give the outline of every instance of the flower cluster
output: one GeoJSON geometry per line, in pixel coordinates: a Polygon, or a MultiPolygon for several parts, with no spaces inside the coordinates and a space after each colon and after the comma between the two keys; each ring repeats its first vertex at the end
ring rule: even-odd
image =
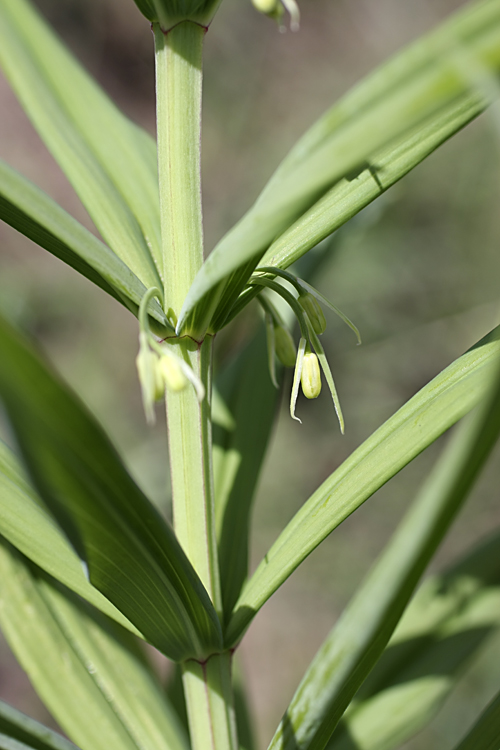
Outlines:
{"type": "Polygon", "coordinates": [[[332,373],[319,337],[326,330],[326,321],[321,304],[333,310],[355,333],[360,344],[360,337],[358,329],[341,311],[309,284],[288,271],[273,267],[260,267],[249,280],[249,286],[264,288],[258,295],[258,299],[264,311],[267,331],[269,369],[272,381],[277,386],[275,363],[276,357],[285,367],[295,367],[290,404],[290,413],[293,419],[301,421],[294,413],[300,384],[305,396],[310,399],[318,397],[321,391],[321,369],[329,387],[342,434],[344,430],[344,421],[332,373]],[[301,335],[297,351],[292,336],[265,290],[275,292],[288,304],[295,316],[300,327],[301,335]],[[284,279],[295,289],[297,297],[277,281],[276,276],[284,279]]]}

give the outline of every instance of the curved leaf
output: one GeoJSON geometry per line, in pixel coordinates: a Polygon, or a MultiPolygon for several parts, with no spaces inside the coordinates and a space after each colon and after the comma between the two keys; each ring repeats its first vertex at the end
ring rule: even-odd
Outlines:
{"type": "MultiPolygon", "coordinates": [[[[400,53],[347,94],[306,133],[282,163],[247,214],[222,238],[195,278],[179,316],[178,331],[191,331],[196,338],[208,326],[218,301],[241,291],[250,273],[270,246],[311,208],[299,232],[301,244],[314,240],[304,236],[310,233],[325,236],[326,225],[336,226],[336,212],[346,220],[426,156],[442,142],[485,108],[498,91],[490,82],[500,65],[500,3],[496,0],[483,0],[464,9],[433,32],[400,53]],[[378,178],[380,159],[388,175],[378,178]],[[414,145],[419,132],[423,136],[422,147],[414,145]],[[358,175],[362,177],[360,184],[349,185],[358,175]],[[397,163],[388,168],[393,158],[397,163]],[[240,279],[242,268],[246,278],[240,279]]],[[[297,238],[287,234],[286,239],[293,245],[297,238]]],[[[296,253],[293,246],[287,252],[296,253]]]]}
{"type": "Polygon", "coordinates": [[[489,705],[471,730],[463,740],[456,748],[456,750],[498,750],[500,747],[500,693],[498,693],[494,700],[489,705]]]}
{"type": "Polygon", "coordinates": [[[0,622],[7,640],[40,696],[66,733],[84,750],[188,750],[187,739],[133,636],[90,609],[67,591],[55,585],[4,542],[0,545],[1,595],[0,622]]]}
{"type": "Polygon", "coordinates": [[[316,546],[378,489],[443,433],[476,405],[490,381],[492,371],[500,355],[500,327],[497,327],[470,350],[460,357],[422,389],[365,441],[318,489],[304,504],[280,535],[242,591],[226,634],[228,645],[236,643],[257,611],[316,546]]]}
{"type": "Polygon", "coordinates": [[[16,332],[0,319],[0,392],[32,479],[40,495],[88,569],[90,582],[98,589],[137,627],[147,640],[174,660],[192,657],[202,658],[219,649],[221,644],[220,625],[208,595],[169,526],[134,483],[102,429],[72,394],[43,364],[16,332]]]}
{"type": "Polygon", "coordinates": [[[426,581],[410,604],[384,654],[363,685],[327,745],[328,750],[394,750],[427,725],[441,707],[471,659],[485,643],[489,636],[499,632],[500,624],[500,536],[498,533],[472,551],[445,573],[433,577],[426,581]]]}
{"type": "MultiPolygon", "coordinates": [[[[0,160],[0,218],[20,232],[71,266],[109,294],[136,312],[146,289],[144,285],[118,256],[35,185],[0,160]]],[[[156,300],[152,300],[149,310],[156,322],[166,326],[166,318],[156,300]]]]}
{"type": "Polygon", "coordinates": [[[224,612],[229,616],[238,597],[248,573],[248,548],[251,505],[274,419],[279,394],[271,381],[267,367],[267,357],[264,331],[260,331],[217,382],[229,410],[229,416],[233,421],[224,427],[216,425],[213,432],[213,440],[216,525],[224,612]]]}
{"type": "Polygon", "coordinates": [[[8,748],[7,739],[28,744],[24,745],[35,750],[78,750],[75,745],[55,731],[10,706],[0,700],[0,748],[8,748]]]}
{"type": "MultiPolygon", "coordinates": [[[[463,423],[446,448],[413,504],[364,582],[319,650],[301,682],[269,746],[271,750],[323,750],[341,717],[383,652],[421,576],[443,539],[500,435],[500,376],[497,381],[493,396],[486,399],[476,414],[463,423]]],[[[390,724],[391,714],[385,716],[385,721],[390,724]]]]}
{"type": "Polygon", "coordinates": [[[160,285],[160,275],[162,271],[159,235],[159,204],[156,171],[156,153],[153,140],[123,116],[68,52],[49,28],[26,0],[1,0],[0,5],[0,62],[11,84],[38,132],[74,187],[106,242],[148,288],[160,285]]]}
{"type": "Polygon", "coordinates": [[[47,512],[41,500],[27,481],[15,456],[4,443],[0,440],[0,495],[2,499],[0,506],[0,534],[37,565],[106,614],[139,636],[139,631],[87,579],[80,559],[54,520],[47,512]]]}

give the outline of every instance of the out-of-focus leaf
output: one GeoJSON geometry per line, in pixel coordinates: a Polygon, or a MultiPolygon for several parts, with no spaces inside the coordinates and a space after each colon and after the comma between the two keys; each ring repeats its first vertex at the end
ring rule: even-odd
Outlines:
{"type": "Polygon", "coordinates": [[[244,588],[235,608],[226,635],[228,645],[237,643],[256,612],[318,544],[379,488],[478,403],[490,381],[500,355],[500,327],[498,327],[443,371],[411,399],[365,441],[316,491],[303,505],[272,546],[244,588]]]}
{"type": "Polygon", "coordinates": [[[456,748],[456,750],[499,750],[500,746],[500,692],[496,697],[489,705],[471,730],[463,740],[456,748]]]}
{"type": "MultiPolygon", "coordinates": [[[[135,312],[146,290],[145,286],[116,254],[64,210],[47,195],[28,180],[0,160],[0,218],[7,223],[69,265],[135,312]]],[[[153,299],[150,304],[150,313],[159,324],[166,325],[166,318],[157,301],[153,299]]]]}
{"type": "Polygon", "coordinates": [[[229,617],[248,573],[248,548],[251,505],[275,414],[278,392],[271,382],[268,370],[265,337],[262,330],[255,337],[225,372],[218,383],[221,394],[235,423],[228,429],[215,425],[213,433],[214,449],[214,476],[216,507],[216,524],[224,613],[229,617]]]}
{"type": "MultiPolygon", "coordinates": [[[[348,93],[303,136],[282,163],[250,210],[222,239],[210,255],[195,279],[179,315],[178,330],[191,331],[196,338],[209,325],[219,300],[225,305],[227,298],[234,298],[243,287],[252,270],[271,245],[287,230],[298,231],[299,237],[285,236],[286,255],[296,255],[293,243],[300,240],[302,250],[335,225],[337,213],[347,219],[424,158],[444,140],[482,111],[496,94],[497,86],[491,83],[500,64],[500,3],[496,0],[482,0],[463,9],[438,29],[401,52],[348,93]],[[295,223],[311,209],[299,231],[295,223]],[[421,133],[422,149],[415,143],[421,133]]],[[[215,311],[219,326],[223,317],[215,311]]]]}
{"type": "MultiPolygon", "coordinates": [[[[270,744],[270,750],[323,750],[340,719],[356,693],[382,654],[419,580],[471,489],[500,434],[500,376],[494,390],[474,414],[463,423],[444,452],[403,521],[364,582],[319,650],[301,682],[270,744]]],[[[386,724],[391,725],[391,714],[384,716],[386,724]]]]}
{"type": "Polygon", "coordinates": [[[171,529],[130,477],[104,432],[71,392],[48,369],[16,332],[5,321],[0,321],[0,393],[35,487],[81,559],[88,567],[89,579],[140,631],[146,639],[175,661],[191,657],[203,658],[220,648],[221,640],[219,621],[208,595],[171,529]]]}
{"type": "Polygon", "coordinates": [[[13,740],[19,743],[28,743],[24,746],[37,750],[78,750],[75,745],[55,731],[26,715],[0,700],[0,749],[11,747],[5,740],[13,740]]]}
{"type": "Polygon", "coordinates": [[[36,564],[109,616],[136,634],[141,634],[112,603],[87,580],[81,561],[54,520],[47,512],[42,502],[26,479],[16,458],[10,449],[0,440],[0,534],[36,564]]]}
{"type": "Polygon", "coordinates": [[[67,734],[84,750],[187,750],[188,742],[134,637],[98,613],[91,610],[69,592],[47,578],[4,541],[0,546],[1,594],[0,622],[4,633],[14,653],[29,676],[34,687],[67,734]]]}
{"type": "Polygon", "coordinates": [[[434,576],[424,583],[406,611],[388,647],[349,707],[327,746],[328,750],[395,750],[427,724],[437,712],[457,682],[466,666],[491,634],[500,630],[500,536],[498,532],[442,575],[434,576]]]}
{"type": "Polygon", "coordinates": [[[0,64],[33,124],[75,189],[106,242],[147,287],[159,286],[162,270],[159,233],[159,204],[156,171],[156,152],[153,140],[121,114],[104,93],[91,79],[26,0],[3,0],[0,4],[0,64]]]}

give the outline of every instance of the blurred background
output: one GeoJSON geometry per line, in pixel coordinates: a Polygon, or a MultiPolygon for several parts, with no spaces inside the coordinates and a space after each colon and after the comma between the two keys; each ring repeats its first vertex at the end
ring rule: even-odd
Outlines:
{"type": "MultiPolygon", "coordinates": [[[[288,520],[313,491],[373,430],[449,363],[499,322],[498,282],[500,274],[499,134],[497,114],[491,109],[346,226],[316,285],[360,327],[364,345],[357,348],[353,334],[332,316],[324,339],[346,417],[346,436],[341,438],[327,392],[314,402],[299,401],[300,426],[288,417],[289,382],[260,482],[253,523],[252,564],[254,568],[288,520]]],[[[301,32],[280,34],[274,22],[256,13],[248,0],[225,0],[206,38],[204,106],[203,179],[207,250],[238,219],[299,135],[346,90],[379,63],[464,4],[456,0],[301,0],[301,32]]],[[[136,479],[158,504],[168,508],[165,421],[146,429],[135,370],[137,326],[134,318],[84,279],[4,225],[0,223],[0,309],[38,339],[49,357],[99,418],[117,444],[136,479]]],[[[325,541],[260,612],[239,651],[248,680],[260,745],[265,748],[309,661],[400,519],[443,444],[443,438],[372,498],[325,541]]],[[[151,30],[130,0],[35,0],[38,7],[122,109],[154,134],[154,62],[151,30]]],[[[31,127],[4,79],[0,77],[0,156],[38,184],[88,227],[92,225],[76,196],[31,127]]],[[[482,656],[433,724],[404,749],[450,748],[498,688],[494,656],[500,657],[499,639],[488,656],[482,656]]],[[[441,568],[499,523],[500,451],[496,451],[431,569],[441,568]]],[[[43,721],[51,721],[3,641],[0,645],[0,697],[43,721]]],[[[249,312],[245,324],[223,334],[220,345],[230,346],[259,322],[249,312]]]]}

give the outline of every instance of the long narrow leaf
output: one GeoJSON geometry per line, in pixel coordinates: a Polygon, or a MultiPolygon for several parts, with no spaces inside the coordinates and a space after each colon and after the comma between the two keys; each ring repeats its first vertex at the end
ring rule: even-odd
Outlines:
{"type": "Polygon", "coordinates": [[[500,746],[500,692],[487,708],[474,726],[468,734],[456,748],[456,750],[499,750],[500,746]]]}
{"type": "Polygon", "coordinates": [[[500,376],[494,394],[460,427],[384,552],[320,649],[300,684],[270,745],[271,750],[323,750],[346,708],[384,650],[421,576],[449,528],[500,435],[500,376]]]}
{"type": "MultiPolygon", "coordinates": [[[[17,172],[0,160],[0,218],[29,238],[75,269],[121,302],[134,309],[138,307],[146,289],[144,285],[121,259],[109,248],[53,201],[50,197],[17,172]]],[[[155,299],[150,305],[151,314],[159,324],[166,325],[165,315],[155,299]]]]}
{"type": "Polygon", "coordinates": [[[444,574],[432,577],[421,588],[407,609],[388,647],[347,711],[328,745],[328,750],[395,750],[425,726],[437,713],[471,660],[488,638],[500,630],[500,535],[497,533],[444,574]]]}
{"type": "Polygon", "coordinates": [[[238,597],[248,572],[248,546],[251,504],[274,418],[278,395],[268,373],[265,338],[261,330],[223,377],[220,383],[222,394],[235,423],[228,430],[216,425],[214,429],[214,475],[216,499],[216,521],[224,612],[229,616],[238,597]]]}
{"type": "Polygon", "coordinates": [[[28,747],[34,750],[77,750],[75,745],[55,731],[26,715],[0,700],[0,748],[7,747],[7,745],[2,744],[3,740],[2,737],[19,742],[26,743],[28,747]]]}
{"type": "Polygon", "coordinates": [[[4,443],[0,440],[0,533],[14,546],[40,567],[96,607],[136,634],[141,634],[108,599],[88,581],[80,559],[54,520],[45,509],[41,500],[27,481],[15,456],[4,443]]]}
{"type": "Polygon", "coordinates": [[[153,142],[120,113],[68,52],[26,0],[1,0],[0,5],[0,63],[24,108],[49,149],[73,185],[105,240],[147,287],[159,285],[162,267],[159,263],[159,215],[157,182],[155,176],[155,151],[153,142]]]}
{"type": "Polygon", "coordinates": [[[187,740],[133,637],[98,614],[90,611],[68,592],[58,588],[4,542],[0,545],[1,593],[0,623],[7,640],[40,696],[67,734],[84,750],[187,750],[187,740]]]}
{"type": "Polygon", "coordinates": [[[433,33],[423,38],[388,62],[344,97],[312,127],[284,161],[247,214],[220,241],[198,274],[188,294],[179,317],[178,330],[191,330],[197,335],[207,324],[207,311],[219,298],[238,291],[237,270],[247,266],[247,276],[273,242],[286,231],[340,180],[351,181],[359,174],[363,178],[351,191],[344,182],[306,217],[298,239],[304,244],[306,232],[324,236],[327,224],[334,226],[337,211],[346,220],[379,193],[485,108],[496,92],[496,87],[489,84],[500,64],[500,4],[498,0],[483,0],[467,7],[433,33]],[[380,170],[392,157],[400,161],[386,176],[380,170]],[[424,138],[422,151],[414,145],[418,130],[424,138]],[[325,218],[325,209],[332,214],[325,218]]]}
{"type": "Polygon", "coordinates": [[[226,635],[229,644],[237,642],[255,614],[265,602],[318,544],[379,488],[477,404],[489,382],[500,353],[500,326],[454,362],[410,400],[371,436],[332,474],[304,504],[275,542],[243,590],[237,604],[226,635]]]}
{"type": "Polygon", "coordinates": [[[204,657],[220,647],[220,626],[209,597],[179,544],[172,530],[132,480],[102,429],[72,394],[44,365],[17,333],[0,320],[0,391],[30,474],[40,495],[88,569],[90,582],[98,589],[138,628],[145,638],[171,658],[204,657]]]}

